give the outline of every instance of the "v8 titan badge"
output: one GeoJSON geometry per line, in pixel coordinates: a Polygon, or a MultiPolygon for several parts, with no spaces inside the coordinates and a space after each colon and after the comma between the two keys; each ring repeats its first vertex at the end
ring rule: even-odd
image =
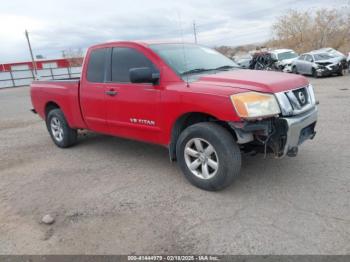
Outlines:
{"type": "Polygon", "coordinates": [[[132,123],[146,125],[151,126],[155,126],[155,121],[151,120],[144,119],[130,118],[130,122],[132,123]]]}

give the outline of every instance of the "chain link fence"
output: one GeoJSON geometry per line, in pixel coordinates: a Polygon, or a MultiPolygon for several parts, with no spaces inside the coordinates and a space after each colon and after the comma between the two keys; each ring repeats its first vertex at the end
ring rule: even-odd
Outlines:
{"type": "MultiPolygon", "coordinates": [[[[0,72],[0,89],[5,88],[25,86],[30,85],[33,80],[35,79],[35,75],[34,70],[15,70],[9,71],[0,72]]],[[[54,80],[74,78],[80,77],[81,73],[81,67],[71,67],[67,68],[56,68],[42,69],[38,69],[37,72],[38,79],[43,80],[54,80]]]]}

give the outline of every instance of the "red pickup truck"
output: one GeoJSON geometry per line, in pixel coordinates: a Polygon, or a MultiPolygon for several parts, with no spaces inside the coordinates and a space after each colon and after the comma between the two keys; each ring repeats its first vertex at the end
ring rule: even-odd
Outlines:
{"type": "Polygon", "coordinates": [[[242,70],[232,61],[214,50],[199,45],[176,43],[118,42],[112,42],[93,46],[88,49],[84,62],[80,79],[48,81],[34,81],[31,86],[31,98],[34,109],[44,120],[54,143],[63,149],[77,143],[77,129],[86,129],[101,133],[163,145],[169,149],[170,160],[178,162],[186,178],[194,185],[207,190],[218,190],[228,186],[239,173],[241,165],[241,153],[272,153],[278,158],[286,156],[295,156],[301,143],[315,136],[315,126],[317,119],[317,109],[313,88],[303,76],[275,72],[242,70]]]}

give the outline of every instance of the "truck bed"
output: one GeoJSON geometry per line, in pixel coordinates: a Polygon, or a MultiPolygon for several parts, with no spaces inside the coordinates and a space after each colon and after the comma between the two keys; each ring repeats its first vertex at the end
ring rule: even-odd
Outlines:
{"type": "Polygon", "coordinates": [[[80,81],[79,77],[74,79],[70,79],[50,80],[51,81],[43,80],[33,81],[30,88],[32,103],[34,108],[37,113],[44,119],[46,118],[46,111],[49,106],[54,107],[59,107],[64,113],[70,126],[74,128],[84,128],[86,127],[82,117],[80,106],[79,95],[80,81]]]}

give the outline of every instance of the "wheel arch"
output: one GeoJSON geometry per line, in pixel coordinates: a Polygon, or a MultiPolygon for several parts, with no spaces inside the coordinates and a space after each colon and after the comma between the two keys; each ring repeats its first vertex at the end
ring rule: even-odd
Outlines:
{"type": "Polygon", "coordinates": [[[47,116],[50,111],[54,109],[58,109],[62,108],[58,105],[59,104],[53,101],[50,101],[46,103],[45,106],[45,120],[47,116]]]}
{"type": "Polygon", "coordinates": [[[236,134],[235,134],[234,130],[230,127],[226,121],[223,121],[212,115],[207,113],[201,112],[187,112],[178,117],[174,123],[171,130],[171,138],[169,146],[169,152],[170,160],[172,161],[176,161],[176,144],[179,137],[182,131],[188,127],[195,124],[202,122],[213,122],[223,127],[229,131],[231,133],[235,140],[237,140],[236,134]]]}

